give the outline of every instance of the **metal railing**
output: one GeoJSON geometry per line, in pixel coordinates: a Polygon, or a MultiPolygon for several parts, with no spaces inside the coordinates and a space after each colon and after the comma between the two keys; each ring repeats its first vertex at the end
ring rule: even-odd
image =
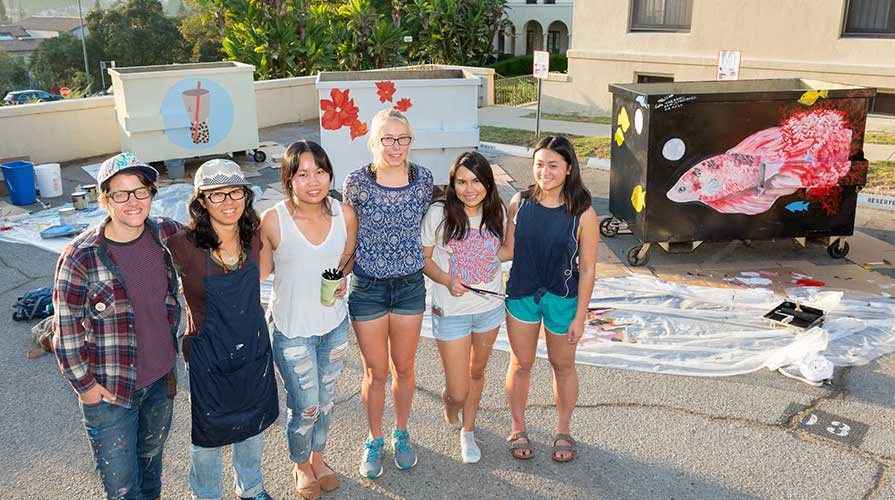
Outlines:
{"type": "Polygon", "coordinates": [[[534,102],[537,100],[537,82],[533,75],[527,75],[515,77],[505,78],[495,74],[494,79],[494,104],[504,106],[517,106],[534,102]]]}

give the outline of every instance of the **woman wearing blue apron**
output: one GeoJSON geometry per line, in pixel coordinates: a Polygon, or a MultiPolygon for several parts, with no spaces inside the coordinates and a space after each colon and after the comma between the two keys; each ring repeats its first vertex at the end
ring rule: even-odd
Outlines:
{"type": "Polygon", "coordinates": [[[263,446],[263,431],[277,419],[279,409],[270,342],[260,298],[259,267],[259,219],[252,206],[253,194],[239,166],[232,161],[216,159],[204,163],[196,173],[194,183],[196,190],[189,203],[190,216],[189,229],[172,239],[171,250],[182,279],[189,315],[189,335],[184,341],[184,356],[189,368],[192,420],[190,463],[190,485],[193,499],[222,499],[222,446],[232,445],[235,491],[240,498],[268,499],[260,469],[263,446]]]}

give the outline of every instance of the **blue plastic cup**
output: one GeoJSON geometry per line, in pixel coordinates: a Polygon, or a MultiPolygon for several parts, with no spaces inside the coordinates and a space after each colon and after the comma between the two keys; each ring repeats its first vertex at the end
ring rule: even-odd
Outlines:
{"type": "Polygon", "coordinates": [[[13,161],[0,165],[9,194],[11,202],[15,205],[30,205],[36,203],[36,190],[33,163],[25,161],[13,161]]]}

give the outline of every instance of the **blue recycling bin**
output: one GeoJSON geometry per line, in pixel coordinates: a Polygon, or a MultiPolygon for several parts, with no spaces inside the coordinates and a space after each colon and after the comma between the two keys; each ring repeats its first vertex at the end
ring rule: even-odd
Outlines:
{"type": "Polygon", "coordinates": [[[13,161],[0,165],[3,175],[10,197],[11,202],[15,205],[30,205],[36,203],[36,193],[33,163],[25,161],[13,161]]]}

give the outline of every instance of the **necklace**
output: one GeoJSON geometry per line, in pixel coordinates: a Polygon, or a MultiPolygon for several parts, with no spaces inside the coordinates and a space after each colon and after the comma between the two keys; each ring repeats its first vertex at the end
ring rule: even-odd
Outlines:
{"type": "Polygon", "coordinates": [[[215,251],[216,255],[221,262],[227,265],[232,266],[236,264],[238,260],[242,255],[241,248],[237,255],[235,256],[226,255],[226,259],[222,253],[222,246],[219,246],[215,251]]]}

